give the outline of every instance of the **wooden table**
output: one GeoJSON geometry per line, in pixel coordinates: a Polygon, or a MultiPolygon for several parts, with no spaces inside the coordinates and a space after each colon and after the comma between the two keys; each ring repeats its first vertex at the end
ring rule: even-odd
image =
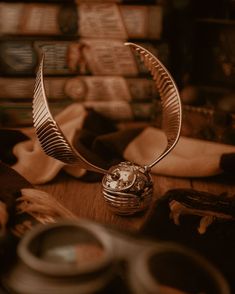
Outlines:
{"type": "Polygon", "coordinates": [[[182,188],[191,188],[216,194],[227,193],[231,195],[235,194],[235,184],[233,179],[223,176],[199,179],[179,178],[170,177],[155,175],[153,175],[154,185],[154,192],[152,204],[145,212],[132,216],[119,216],[112,213],[107,206],[101,194],[101,183],[87,183],[68,175],[61,173],[50,183],[36,187],[49,193],[52,195],[58,200],[67,208],[80,217],[89,219],[106,224],[111,224],[119,228],[125,228],[125,230],[138,231],[152,215],[157,200],[169,189],[182,188]]]}
{"type": "MultiPolygon", "coordinates": [[[[155,175],[153,175],[154,185],[154,194],[152,204],[145,212],[132,216],[119,216],[114,214],[110,211],[103,198],[101,192],[101,183],[87,183],[61,172],[52,182],[42,185],[36,187],[49,193],[53,196],[66,207],[78,216],[98,222],[98,223],[109,224],[124,231],[131,232],[137,232],[141,230],[146,223],[145,229],[150,229],[154,235],[159,228],[157,220],[155,225],[154,209],[156,212],[156,202],[164,193],[170,189],[183,188],[191,188],[216,194],[222,193],[235,194],[235,184],[231,178],[220,176],[202,179],[194,179],[178,178],[155,175]],[[156,228],[156,231],[152,231],[156,228]]],[[[234,245],[231,243],[227,251],[226,263],[221,265],[219,261],[215,262],[216,259],[213,254],[216,250],[212,250],[212,255],[207,259],[218,267],[224,275],[232,289],[231,293],[234,293],[235,286],[233,282],[234,277],[233,270],[233,262],[232,264],[232,268],[227,269],[227,264],[231,257],[234,245]]],[[[216,246],[212,237],[211,248],[217,248],[218,244],[216,246]]],[[[218,249],[218,255],[216,252],[216,258],[221,252],[221,240],[218,249]]],[[[168,230],[168,227],[162,227],[164,229],[168,230]]],[[[188,245],[186,236],[186,243],[184,246],[188,245]]],[[[201,248],[198,252],[202,254],[201,248]]],[[[224,254],[221,258],[224,259],[224,254]]]]}

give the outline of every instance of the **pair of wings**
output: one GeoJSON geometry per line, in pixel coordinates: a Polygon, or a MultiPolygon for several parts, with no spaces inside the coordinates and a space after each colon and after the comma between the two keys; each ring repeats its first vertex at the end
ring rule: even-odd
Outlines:
{"type": "MultiPolygon", "coordinates": [[[[43,56],[38,69],[36,79],[33,100],[33,121],[37,136],[42,148],[46,154],[59,160],[67,164],[77,164],[86,169],[101,173],[107,173],[107,170],[97,166],[85,159],[68,141],[53,117],[49,108],[45,91],[43,75],[44,60],[44,56],[43,56]]],[[[167,145],[163,152],[149,164],[145,166],[149,170],[162,159],[174,148],[178,141],[180,135],[182,115],[181,104],[179,93],[175,83],[169,72],[157,58],[146,49],[134,43],[124,43],[128,46],[139,56],[147,68],[150,72],[155,83],[161,99],[162,109],[162,115],[163,131],[165,132],[167,139],[167,145]]]]}

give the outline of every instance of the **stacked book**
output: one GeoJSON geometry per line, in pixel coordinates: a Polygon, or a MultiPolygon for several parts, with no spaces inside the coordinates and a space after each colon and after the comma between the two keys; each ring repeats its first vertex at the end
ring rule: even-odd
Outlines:
{"type": "Polygon", "coordinates": [[[153,81],[144,65],[134,54],[128,46],[124,46],[125,41],[133,41],[143,46],[155,55],[167,66],[169,62],[169,45],[162,37],[163,25],[163,6],[155,1],[124,1],[117,3],[113,1],[38,1],[32,2],[28,1],[0,2],[0,100],[0,123],[4,126],[19,126],[32,124],[31,108],[35,76],[42,53],[45,52],[44,75],[46,92],[52,112],[56,113],[62,110],[67,105],[76,101],[96,110],[116,120],[151,120],[156,113],[156,101],[158,94],[153,81]]]}
{"type": "MultiPolygon", "coordinates": [[[[0,125],[14,127],[32,125],[32,101],[35,76],[43,52],[45,53],[44,72],[45,85],[51,111],[54,115],[64,109],[68,104],[76,102],[93,109],[115,120],[122,121],[148,121],[160,126],[161,120],[161,108],[157,91],[154,82],[142,62],[124,43],[130,41],[140,44],[158,57],[170,71],[178,86],[183,104],[183,135],[227,143],[235,144],[234,63],[234,11],[230,9],[222,16],[210,9],[204,12],[200,9],[191,9],[193,1],[186,1],[183,5],[170,7],[170,1],[164,0],[155,1],[127,0],[35,0],[15,1],[0,1],[0,125]]],[[[194,7],[200,7],[200,2],[194,7]]]]}

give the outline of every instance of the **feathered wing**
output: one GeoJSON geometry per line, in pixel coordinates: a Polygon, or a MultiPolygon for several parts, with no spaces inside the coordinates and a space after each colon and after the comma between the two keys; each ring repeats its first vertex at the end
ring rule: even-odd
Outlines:
{"type": "Polygon", "coordinates": [[[107,173],[107,170],[101,168],[91,163],[87,160],[75,149],[72,146],[68,141],[59,127],[55,120],[54,120],[49,108],[45,91],[43,75],[44,55],[43,55],[37,72],[35,85],[33,99],[33,123],[36,130],[36,133],[42,148],[47,155],[50,156],[67,164],[77,164],[86,169],[101,173],[107,173]]]}
{"type": "MultiPolygon", "coordinates": [[[[107,170],[101,168],[91,163],[87,160],[75,149],[71,145],[66,138],[54,119],[49,109],[46,96],[43,77],[43,72],[44,56],[43,54],[37,74],[33,99],[33,120],[37,135],[41,145],[46,154],[59,160],[67,164],[77,164],[86,169],[102,173],[107,173],[107,170]]],[[[152,163],[146,167],[150,168],[153,166],[169,153],[173,149],[177,143],[180,135],[182,116],[181,102],[178,90],[173,79],[168,71],[164,66],[154,55],[144,48],[134,43],[124,43],[133,49],[135,53],[140,56],[145,65],[150,71],[155,82],[161,98],[163,122],[163,129],[167,138],[167,145],[162,154],[155,159],[152,163]]]]}
{"type": "Polygon", "coordinates": [[[162,107],[162,126],[167,138],[167,145],[165,149],[162,154],[155,159],[152,163],[147,166],[150,168],[153,166],[169,153],[173,149],[177,143],[180,135],[181,128],[182,114],[182,110],[180,98],[178,90],[174,81],[167,69],[165,67],[154,55],[144,48],[134,43],[129,43],[129,42],[124,45],[130,46],[133,50],[141,59],[146,67],[150,72],[156,85],[158,91],[160,95],[162,107]]]}

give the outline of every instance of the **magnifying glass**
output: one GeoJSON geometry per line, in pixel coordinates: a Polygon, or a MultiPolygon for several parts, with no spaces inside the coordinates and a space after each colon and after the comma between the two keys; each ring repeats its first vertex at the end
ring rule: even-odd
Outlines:
{"type": "Polygon", "coordinates": [[[229,286],[221,273],[204,258],[193,251],[173,243],[155,242],[134,236],[127,235],[118,231],[86,220],[70,221],[65,220],[53,224],[39,225],[24,235],[18,246],[18,261],[2,278],[3,286],[12,293],[31,294],[53,293],[58,294],[118,293],[129,294],[179,294],[183,293],[192,294],[230,294],[229,286]]]}

